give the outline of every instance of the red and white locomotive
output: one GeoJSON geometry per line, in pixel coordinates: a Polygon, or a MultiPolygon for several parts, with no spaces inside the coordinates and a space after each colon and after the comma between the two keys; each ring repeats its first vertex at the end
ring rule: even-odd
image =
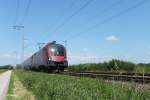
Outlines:
{"type": "Polygon", "coordinates": [[[49,43],[42,48],[37,52],[35,53],[29,58],[22,63],[24,68],[27,69],[40,70],[44,70],[48,71],[53,70],[64,70],[64,68],[68,67],[68,63],[67,58],[66,48],[62,45],[61,44],[57,44],[56,41],[52,41],[54,42],[49,43]]]}

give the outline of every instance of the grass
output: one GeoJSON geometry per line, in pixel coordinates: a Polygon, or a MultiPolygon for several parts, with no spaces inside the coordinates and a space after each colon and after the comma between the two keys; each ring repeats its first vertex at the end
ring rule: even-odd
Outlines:
{"type": "Polygon", "coordinates": [[[14,74],[13,71],[10,79],[10,81],[7,95],[7,100],[13,100],[13,95],[14,95],[13,91],[14,87],[14,74]]]}
{"type": "Polygon", "coordinates": [[[16,76],[17,76],[22,83],[26,88],[28,90],[34,94],[37,100],[149,100],[150,98],[150,90],[146,90],[142,88],[139,88],[134,85],[133,85],[130,87],[113,84],[111,82],[107,82],[103,80],[99,80],[87,78],[82,78],[70,76],[57,75],[53,74],[49,74],[36,72],[26,71],[15,71],[16,76]]]}
{"type": "Polygon", "coordinates": [[[6,69],[0,69],[0,73],[2,73],[8,70],[6,69]]]}
{"type": "Polygon", "coordinates": [[[7,100],[35,100],[34,95],[33,96],[32,92],[27,91],[27,90],[22,84],[18,78],[15,73],[12,73],[11,79],[10,82],[7,96],[7,100]]]}

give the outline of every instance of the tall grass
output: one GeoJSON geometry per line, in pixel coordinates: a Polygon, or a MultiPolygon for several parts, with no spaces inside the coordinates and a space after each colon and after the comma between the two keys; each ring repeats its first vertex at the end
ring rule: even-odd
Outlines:
{"type": "Polygon", "coordinates": [[[42,73],[37,72],[23,71],[15,71],[15,73],[26,88],[30,91],[32,91],[37,99],[38,100],[145,100],[145,99],[149,100],[150,98],[150,91],[148,90],[143,90],[137,89],[134,87],[129,87],[131,88],[125,87],[123,87],[118,85],[114,85],[108,82],[102,81],[104,80],[99,80],[87,78],[83,78],[68,76],[58,75],[42,73]]]}

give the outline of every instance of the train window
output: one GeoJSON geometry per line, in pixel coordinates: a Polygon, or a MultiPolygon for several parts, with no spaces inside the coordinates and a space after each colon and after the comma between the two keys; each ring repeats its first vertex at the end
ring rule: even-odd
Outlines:
{"type": "Polygon", "coordinates": [[[51,52],[52,56],[64,56],[64,47],[60,46],[56,46],[51,48],[51,52]]]}

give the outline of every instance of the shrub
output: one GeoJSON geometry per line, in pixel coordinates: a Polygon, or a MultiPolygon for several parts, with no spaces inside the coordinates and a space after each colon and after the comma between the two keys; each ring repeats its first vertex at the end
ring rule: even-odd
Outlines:
{"type": "Polygon", "coordinates": [[[134,71],[137,66],[136,64],[130,62],[124,61],[113,59],[111,61],[102,63],[97,63],[93,64],[95,63],[90,64],[92,63],[86,64],[73,65],[68,68],[69,71],[129,71],[127,72],[132,71],[130,72],[134,71]]]}

